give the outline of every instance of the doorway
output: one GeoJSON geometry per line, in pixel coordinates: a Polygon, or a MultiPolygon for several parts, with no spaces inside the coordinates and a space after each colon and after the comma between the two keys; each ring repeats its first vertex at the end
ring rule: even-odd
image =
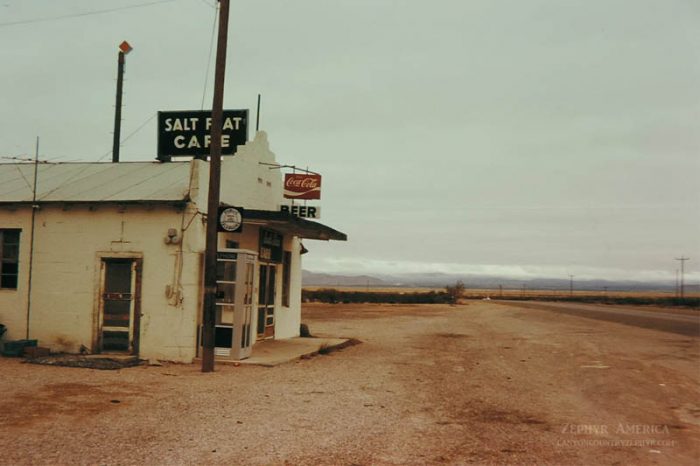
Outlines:
{"type": "Polygon", "coordinates": [[[100,352],[114,352],[138,355],[138,324],[140,313],[140,260],[104,258],[102,262],[102,276],[100,296],[100,327],[98,335],[98,348],[100,352]]]}
{"type": "Polygon", "coordinates": [[[275,317],[274,313],[276,281],[276,264],[268,263],[261,263],[259,267],[259,285],[258,308],[258,339],[274,338],[275,317]]]}

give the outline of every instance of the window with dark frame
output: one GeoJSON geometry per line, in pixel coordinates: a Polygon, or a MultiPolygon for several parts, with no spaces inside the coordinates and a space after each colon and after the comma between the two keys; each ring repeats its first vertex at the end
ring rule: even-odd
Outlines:
{"type": "Polygon", "coordinates": [[[282,298],[282,302],[283,306],[288,307],[290,306],[290,292],[291,270],[291,252],[284,251],[283,256],[283,277],[282,298]]]}
{"type": "Polygon", "coordinates": [[[259,253],[259,260],[267,262],[282,263],[283,261],[283,246],[284,238],[282,234],[276,231],[260,228],[259,253]]]}
{"type": "Polygon", "coordinates": [[[0,229],[0,289],[17,289],[18,281],[19,259],[20,229],[0,229]]]}

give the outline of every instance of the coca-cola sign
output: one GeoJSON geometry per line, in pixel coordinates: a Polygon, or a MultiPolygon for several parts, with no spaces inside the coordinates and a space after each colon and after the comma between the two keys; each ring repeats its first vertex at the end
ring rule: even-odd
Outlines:
{"type": "Polygon", "coordinates": [[[313,174],[285,174],[284,197],[290,199],[320,199],[321,189],[321,175],[313,174]]]}

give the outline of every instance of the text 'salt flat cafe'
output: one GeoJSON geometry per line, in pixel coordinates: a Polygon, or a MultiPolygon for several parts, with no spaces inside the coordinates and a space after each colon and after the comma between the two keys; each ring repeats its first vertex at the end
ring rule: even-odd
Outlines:
{"type": "MultiPolygon", "coordinates": [[[[210,114],[206,112],[160,112],[159,117],[159,150],[157,162],[0,164],[0,323],[8,329],[4,340],[35,339],[53,351],[132,354],[141,358],[190,362],[200,353],[205,241],[209,172],[208,153],[210,114]]],[[[301,313],[302,240],[347,240],[346,235],[316,221],[320,214],[321,176],[280,166],[269,148],[266,132],[257,132],[253,140],[247,141],[247,111],[224,111],[220,206],[217,214],[219,223],[215,356],[220,359],[243,359],[251,355],[257,340],[299,337],[301,313]]]]}

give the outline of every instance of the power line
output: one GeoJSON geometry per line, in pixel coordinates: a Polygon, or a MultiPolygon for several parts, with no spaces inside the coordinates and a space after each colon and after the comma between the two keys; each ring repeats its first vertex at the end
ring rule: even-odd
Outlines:
{"type": "Polygon", "coordinates": [[[217,1],[217,5],[210,4],[208,1],[204,0],[199,0],[203,3],[210,7],[210,8],[217,9],[218,6],[218,2],[217,1]]]}
{"type": "Polygon", "coordinates": [[[0,23],[0,27],[6,27],[18,25],[52,21],[72,18],[89,16],[109,13],[119,11],[130,9],[147,7],[160,4],[173,2],[177,0],[160,0],[146,3],[113,8],[101,10],[94,10],[86,12],[63,15],[51,17],[38,18],[23,20],[0,23]]]}
{"type": "Polygon", "coordinates": [[[157,116],[157,113],[153,113],[150,117],[134,130],[121,140],[121,144],[125,143],[128,140],[142,129],[151,121],[157,116]]]}
{"type": "Polygon", "coordinates": [[[209,75],[213,49],[215,35],[217,23],[218,12],[215,6],[215,11],[214,16],[210,41],[208,56],[208,60],[205,75],[205,79],[203,89],[202,99],[201,106],[201,110],[203,110],[204,106],[209,75]]]}
{"type": "MultiPolygon", "coordinates": [[[[88,169],[91,167],[91,163],[86,163],[85,167],[67,179],[57,187],[43,195],[41,199],[45,198],[51,194],[75,179],[81,175],[88,169]]],[[[145,121],[142,124],[120,141],[120,143],[124,143],[133,136],[146,126],[151,120],[157,116],[157,113],[154,113],[145,121]]],[[[100,162],[108,156],[112,154],[112,150],[111,149],[101,156],[96,162],[100,162]]]]}
{"type": "MultiPolygon", "coordinates": [[[[150,116],[141,124],[135,129],[126,136],[121,139],[120,144],[123,144],[145,127],[149,123],[158,115],[155,113],[150,116]]],[[[80,155],[81,158],[69,160],[68,161],[82,162],[91,163],[91,162],[81,159],[90,157],[92,156],[80,155]]],[[[57,158],[77,157],[73,154],[71,155],[55,155],[51,160],[57,158]]],[[[113,152],[110,150],[98,158],[97,161],[101,161],[113,152]]]]}
{"type": "Polygon", "coordinates": [[[36,191],[35,186],[33,186],[25,176],[22,171],[17,164],[15,167],[20,175],[23,179],[28,187],[34,191],[35,193],[36,191]]]}
{"type": "Polygon", "coordinates": [[[24,155],[19,155],[21,156],[0,156],[0,159],[12,160],[21,162],[42,163],[48,163],[48,161],[41,161],[41,160],[37,162],[33,159],[31,158],[24,157],[24,155]]]}

